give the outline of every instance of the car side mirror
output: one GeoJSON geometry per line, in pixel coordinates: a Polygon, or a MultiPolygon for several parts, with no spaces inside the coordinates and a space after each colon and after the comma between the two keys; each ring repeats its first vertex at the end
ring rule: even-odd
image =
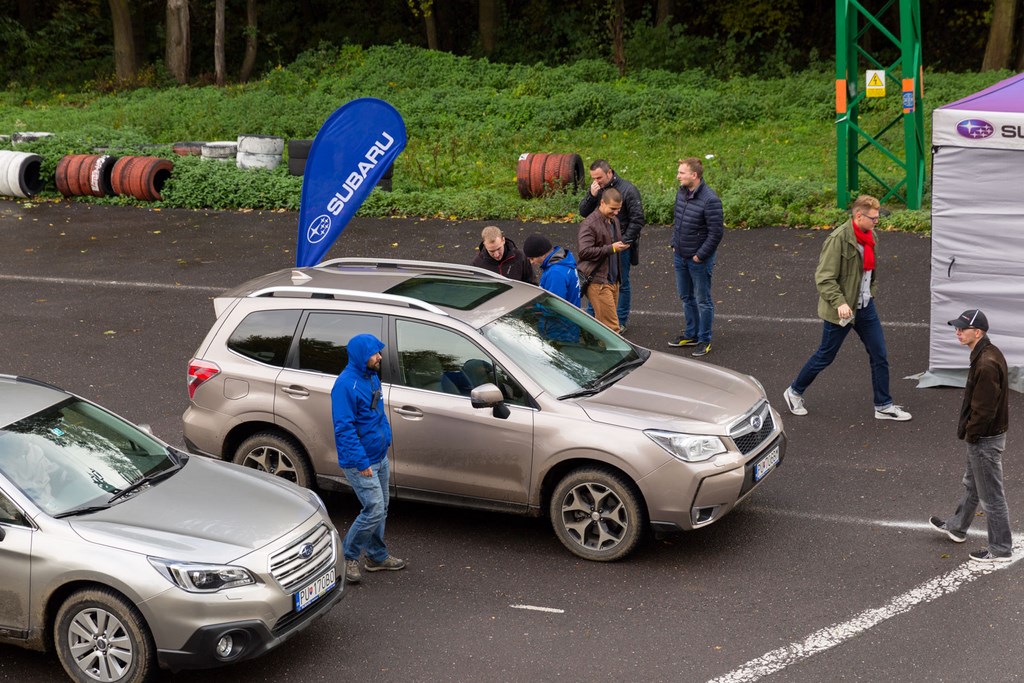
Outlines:
{"type": "Polygon", "coordinates": [[[509,417],[510,411],[504,402],[504,397],[500,389],[494,383],[485,383],[473,389],[470,394],[472,408],[480,409],[490,407],[493,409],[493,414],[496,418],[505,419],[509,417]]]}
{"type": "Polygon", "coordinates": [[[4,540],[6,533],[3,527],[0,527],[0,543],[4,540]]]}

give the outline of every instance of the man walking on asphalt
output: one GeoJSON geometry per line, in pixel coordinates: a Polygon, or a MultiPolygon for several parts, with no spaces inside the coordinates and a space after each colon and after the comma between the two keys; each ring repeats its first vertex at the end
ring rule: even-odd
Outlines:
{"type": "Polygon", "coordinates": [[[583,291],[594,310],[594,318],[613,331],[620,332],[616,308],[619,278],[619,252],[630,249],[629,245],[621,240],[619,224],[617,217],[622,203],[621,193],[614,188],[606,188],[603,192],[597,211],[591,214],[579,225],[577,239],[577,268],[589,282],[583,291]]]}
{"type": "Polygon", "coordinates": [[[876,276],[876,235],[874,228],[879,219],[880,204],[873,196],[861,195],[852,203],[852,218],[833,231],[824,242],[815,274],[815,280],[819,294],[818,315],[824,322],[820,346],[809,359],[783,395],[791,414],[802,416],[807,414],[803,394],[821,371],[832,363],[851,328],[858,334],[869,356],[873,391],[874,417],[881,420],[907,421],[912,417],[910,413],[893,403],[889,390],[889,368],[886,345],[880,320],[875,306],[876,276]]]}
{"type": "Polygon", "coordinates": [[[932,527],[959,544],[966,540],[966,533],[974,519],[979,500],[984,511],[988,536],[988,548],[969,553],[972,561],[988,564],[1009,562],[1012,556],[1012,542],[1007,505],[1003,483],[1002,456],[1005,448],[1008,423],[1008,370],[1004,356],[988,337],[989,324],[984,312],[971,308],[947,323],[954,327],[959,343],[970,348],[970,365],[958,425],[958,438],[967,441],[967,467],[962,481],[964,492],[952,516],[945,520],[933,515],[929,520],[932,527]]]}
{"type": "Polygon", "coordinates": [[[680,185],[675,202],[671,245],[673,249],[677,292],[682,301],[686,327],[679,337],[668,343],[674,347],[697,346],[691,356],[698,357],[707,355],[711,350],[714,304],[711,292],[713,270],[718,247],[724,234],[724,214],[721,200],[716,193],[703,182],[703,167],[699,159],[690,157],[679,162],[677,178],[680,185]]]}
{"type": "Polygon", "coordinates": [[[618,217],[621,228],[623,242],[630,245],[629,249],[620,253],[619,264],[620,283],[617,304],[617,314],[621,334],[625,333],[631,309],[631,294],[630,275],[631,267],[639,264],[639,242],[645,219],[640,193],[633,184],[617,175],[606,160],[597,159],[589,167],[592,183],[580,203],[579,212],[581,217],[586,218],[598,207],[604,189],[610,187],[619,191],[622,197],[622,205],[618,217]]]}
{"type": "Polygon", "coordinates": [[[368,572],[401,570],[407,565],[404,561],[389,554],[384,541],[384,534],[389,501],[389,461],[387,455],[392,439],[392,432],[384,411],[379,375],[384,344],[372,334],[360,334],[352,338],[347,345],[348,363],[333,385],[331,396],[335,439],[339,465],[361,504],[362,508],[346,534],[343,545],[345,561],[345,581],[357,584],[361,579],[359,559],[366,552],[365,568],[368,572]]]}
{"type": "Polygon", "coordinates": [[[502,275],[510,279],[521,281],[536,285],[537,281],[532,266],[523,253],[516,246],[513,241],[505,238],[498,226],[487,226],[481,232],[482,241],[478,248],[478,253],[472,262],[473,266],[480,267],[502,275]]]}

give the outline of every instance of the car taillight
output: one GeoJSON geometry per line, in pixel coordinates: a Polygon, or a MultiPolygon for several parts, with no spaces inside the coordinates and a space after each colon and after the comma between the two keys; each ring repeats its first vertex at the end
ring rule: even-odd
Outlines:
{"type": "Polygon", "coordinates": [[[199,386],[220,373],[219,367],[213,363],[202,361],[194,360],[189,363],[187,384],[190,401],[193,398],[196,390],[199,386]]]}

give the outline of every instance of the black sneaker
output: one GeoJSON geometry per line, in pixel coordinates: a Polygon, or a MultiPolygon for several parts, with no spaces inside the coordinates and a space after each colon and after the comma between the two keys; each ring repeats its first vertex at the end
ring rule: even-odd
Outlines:
{"type": "Polygon", "coordinates": [[[937,531],[946,535],[951,541],[958,543],[962,543],[966,541],[966,533],[951,530],[946,527],[944,521],[936,516],[931,516],[928,523],[937,531]]]}
{"type": "Polygon", "coordinates": [[[995,556],[986,549],[972,552],[968,555],[971,561],[983,564],[998,564],[1007,563],[1012,560],[1012,556],[995,556]]]}
{"type": "Polygon", "coordinates": [[[679,336],[673,341],[669,341],[668,346],[675,347],[695,346],[698,344],[697,340],[685,337],[686,336],[679,336]]]}
{"type": "Polygon", "coordinates": [[[711,342],[706,344],[700,344],[696,350],[691,354],[694,357],[702,357],[710,353],[711,349],[711,342]]]}

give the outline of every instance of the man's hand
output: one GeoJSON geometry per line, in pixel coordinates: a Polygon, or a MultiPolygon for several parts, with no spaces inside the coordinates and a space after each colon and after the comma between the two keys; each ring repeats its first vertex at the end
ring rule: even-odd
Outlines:
{"type": "Polygon", "coordinates": [[[701,259],[696,255],[695,254],[692,258],[692,261],[697,264],[702,263],[701,259]]]}
{"type": "Polygon", "coordinates": [[[367,467],[366,469],[360,471],[359,473],[361,476],[368,477],[372,477],[373,475],[372,469],[371,467],[367,467]]]}
{"type": "Polygon", "coordinates": [[[613,243],[613,252],[621,252],[629,249],[631,244],[620,241],[613,243]]]}
{"type": "Polygon", "coordinates": [[[838,307],[837,311],[839,318],[844,320],[853,317],[853,312],[851,308],[848,304],[844,303],[838,307]]]}
{"type": "Polygon", "coordinates": [[[591,185],[589,191],[592,196],[596,197],[600,191],[601,187],[597,180],[593,180],[591,185]]]}

